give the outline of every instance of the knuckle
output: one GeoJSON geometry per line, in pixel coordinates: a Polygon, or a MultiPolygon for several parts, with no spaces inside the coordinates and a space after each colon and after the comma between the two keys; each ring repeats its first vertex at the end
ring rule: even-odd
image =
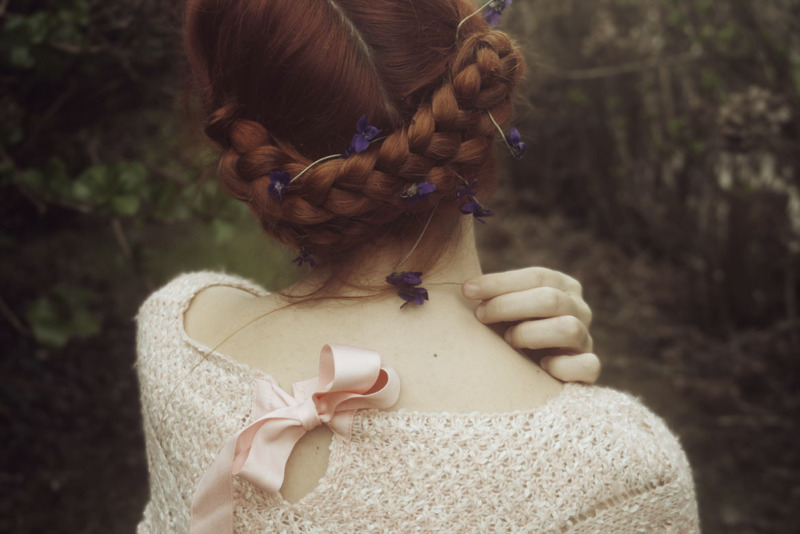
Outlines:
{"type": "Polygon", "coordinates": [[[585,302],[583,302],[582,307],[586,316],[586,326],[590,325],[593,319],[593,314],[592,310],[589,305],[585,302]]]}
{"type": "Polygon", "coordinates": [[[564,336],[573,339],[581,339],[585,334],[585,328],[581,322],[577,317],[570,315],[558,317],[560,328],[564,336]]]}
{"type": "Polygon", "coordinates": [[[582,284],[576,279],[572,277],[568,277],[570,288],[571,290],[579,295],[582,295],[583,287],[582,289],[582,284]]]}
{"type": "Polygon", "coordinates": [[[544,278],[543,268],[539,267],[531,267],[527,269],[527,274],[529,279],[529,283],[532,287],[536,287],[540,286],[544,278]]]}
{"type": "Polygon", "coordinates": [[[559,315],[562,308],[562,303],[563,301],[562,294],[559,290],[549,287],[541,288],[541,298],[546,311],[553,316],[559,315]]]}
{"type": "Polygon", "coordinates": [[[492,299],[487,302],[486,307],[487,316],[497,318],[501,320],[508,314],[509,310],[509,306],[507,300],[500,297],[496,297],[492,299]]]}

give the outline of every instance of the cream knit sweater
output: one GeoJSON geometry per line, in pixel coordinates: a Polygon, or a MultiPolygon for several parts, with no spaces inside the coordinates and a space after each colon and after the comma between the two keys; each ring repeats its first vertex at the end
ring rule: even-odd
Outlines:
{"type": "MultiPolygon", "coordinates": [[[[691,470],[681,446],[661,420],[628,395],[604,388],[568,384],[557,397],[535,409],[497,414],[460,414],[365,410],[356,413],[350,441],[334,435],[328,469],[316,489],[293,505],[277,494],[263,494],[237,478],[234,485],[234,529],[240,533],[295,532],[353,533],[358,532],[610,532],[615,533],[698,532],[698,517],[691,470]]],[[[192,497],[201,476],[214,459],[225,440],[246,425],[250,411],[253,379],[264,374],[215,352],[203,360],[209,349],[190,339],[182,326],[184,314],[195,294],[211,285],[229,285],[264,296],[265,290],[241,278],[219,273],[199,272],[180,276],[149,297],[138,313],[137,362],[150,477],[150,498],[137,534],[187,533],[192,497]]]]}

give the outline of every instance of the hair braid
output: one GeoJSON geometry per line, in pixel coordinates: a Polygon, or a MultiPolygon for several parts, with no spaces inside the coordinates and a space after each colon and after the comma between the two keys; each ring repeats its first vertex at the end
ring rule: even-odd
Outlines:
{"type": "MultiPolygon", "coordinates": [[[[377,103],[369,117],[389,132],[363,152],[309,166],[317,157],[295,133],[305,127],[286,128],[280,115],[266,122],[243,101],[242,83],[228,91],[216,90],[212,82],[202,90],[209,110],[206,133],[224,149],[218,166],[221,183],[236,198],[247,203],[268,233],[290,246],[309,249],[319,261],[333,261],[336,257],[364,244],[404,221],[410,236],[427,217],[404,217],[429,211],[433,202],[454,197],[458,188],[480,176],[479,188],[491,188],[493,164],[491,152],[496,130],[488,113],[500,124],[507,122],[512,114],[511,95],[523,72],[523,58],[506,34],[489,28],[476,18],[463,26],[460,43],[430,48],[428,53],[433,60],[440,53],[441,66],[425,75],[430,81],[409,91],[398,89],[398,83],[405,83],[383,64],[388,60],[402,65],[403,59],[392,60],[385,47],[372,49],[377,34],[374,26],[365,22],[380,11],[377,5],[372,13],[359,0],[335,0],[322,5],[332,6],[337,23],[325,27],[333,33],[339,23],[343,42],[353,42],[352,51],[338,57],[360,61],[371,75],[372,101],[377,103]],[[436,190],[429,195],[432,202],[409,204],[400,194],[411,185],[423,181],[435,184],[436,190]],[[269,195],[270,172],[285,171],[293,177],[303,174],[283,191],[282,201],[269,195]]],[[[436,11],[439,19],[455,27],[470,6],[434,1],[424,8],[436,11]]],[[[234,34],[242,28],[217,21],[212,26],[234,34]]],[[[277,0],[258,9],[284,9],[277,0]]],[[[300,16],[289,6],[282,17],[300,16]]],[[[447,40],[447,31],[441,31],[443,43],[447,40]]],[[[236,24],[246,24],[248,19],[237,19],[236,24]]],[[[407,9],[392,3],[393,9],[407,9]]],[[[303,72],[298,66],[290,72],[303,72]]],[[[269,20],[278,15],[268,12],[269,20]]],[[[319,61],[309,54],[309,61],[319,61]]]]}

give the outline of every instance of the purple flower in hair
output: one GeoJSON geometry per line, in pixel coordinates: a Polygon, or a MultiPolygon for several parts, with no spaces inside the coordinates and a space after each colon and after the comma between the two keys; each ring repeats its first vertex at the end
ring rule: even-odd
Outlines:
{"type": "Polygon", "coordinates": [[[288,172],[280,171],[272,171],[269,175],[270,183],[268,187],[268,191],[272,197],[277,198],[282,202],[284,189],[288,186],[291,180],[291,176],[288,172]]]}
{"type": "Polygon", "coordinates": [[[394,272],[386,277],[386,281],[391,284],[396,286],[405,285],[418,285],[422,283],[421,278],[422,272],[410,272],[403,271],[399,272],[394,272]]]}
{"type": "Polygon", "coordinates": [[[428,293],[426,289],[422,287],[418,287],[422,282],[421,278],[422,272],[408,272],[403,271],[399,272],[394,272],[385,278],[389,284],[395,285],[398,289],[397,295],[406,301],[401,307],[401,309],[410,303],[421,305],[428,299],[428,293]]]}
{"type": "Polygon", "coordinates": [[[306,248],[301,248],[299,255],[291,262],[296,264],[301,267],[304,263],[308,263],[313,269],[317,264],[314,258],[306,248]]]}
{"type": "Polygon", "coordinates": [[[463,183],[456,193],[456,202],[464,197],[473,197],[477,195],[477,186],[478,180],[474,179],[469,185],[463,183]]]}
{"type": "Polygon", "coordinates": [[[487,8],[483,13],[483,17],[490,26],[495,26],[499,23],[501,15],[504,9],[511,5],[512,0],[492,0],[487,7],[487,8]]]}
{"type": "Polygon", "coordinates": [[[521,158],[524,153],[526,145],[521,139],[521,135],[517,129],[512,127],[510,131],[508,136],[506,136],[506,141],[511,149],[513,156],[518,159],[521,158]]]}
{"type": "Polygon", "coordinates": [[[408,205],[413,205],[425,199],[431,193],[436,190],[436,185],[432,183],[422,181],[424,182],[414,183],[409,186],[401,193],[401,197],[405,199],[408,205]]]}
{"type": "Polygon", "coordinates": [[[473,215],[475,219],[482,223],[486,223],[481,218],[494,215],[494,213],[474,198],[470,198],[470,200],[460,206],[460,211],[464,214],[473,215]]]}
{"type": "Polygon", "coordinates": [[[342,154],[342,158],[346,159],[355,154],[364,151],[370,146],[370,142],[376,138],[381,132],[377,127],[367,124],[367,115],[362,115],[360,119],[358,120],[356,128],[357,132],[353,137],[346,151],[342,154]]]}

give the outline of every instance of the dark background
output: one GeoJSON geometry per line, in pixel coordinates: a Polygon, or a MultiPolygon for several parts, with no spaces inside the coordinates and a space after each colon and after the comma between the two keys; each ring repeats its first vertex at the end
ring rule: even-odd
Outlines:
{"type": "MultiPolygon", "coordinates": [[[[790,532],[800,523],[800,465],[796,431],[799,412],[800,134],[800,0],[516,0],[502,22],[528,50],[528,81],[516,121],[529,148],[525,160],[506,164],[504,184],[491,206],[498,213],[480,234],[486,271],[538,264],[560,269],[580,279],[596,317],[592,332],[605,367],[601,383],[632,392],[663,417],[680,437],[694,469],[704,532],[790,532]]],[[[131,533],[147,500],[147,475],[134,370],[134,314],[146,295],[180,272],[205,268],[230,270],[274,288],[296,276],[286,252],[266,242],[244,208],[228,200],[215,184],[212,152],[200,136],[191,100],[184,97],[184,67],[180,50],[180,3],[151,0],[0,0],[0,413],[3,430],[0,531],[26,533],[131,533]]]]}

